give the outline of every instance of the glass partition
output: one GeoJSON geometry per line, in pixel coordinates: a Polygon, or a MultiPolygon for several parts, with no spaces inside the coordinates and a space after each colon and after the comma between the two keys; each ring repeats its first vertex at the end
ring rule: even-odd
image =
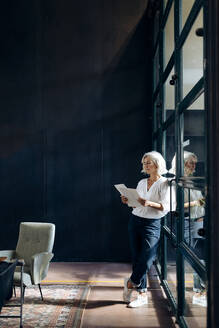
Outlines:
{"type": "Polygon", "coordinates": [[[194,5],[195,0],[183,0],[182,3],[182,28],[183,28],[186,21],[188,17],[193,5],[194,5]]]}
{"type": "Polygon", "coordinates": [[[164,109],[167,110],[174,110],[175,108],[175,90],[174,85],[171,84],[172,77],[174,74],[174,68],[173,68],[170,73],[165,83],[164,84],[164,109]]]}
{"type": "Polygon", "coordinates": [[[203,10],[201,10],[193,25],[187,38],[183,46],[182,52],[183,56],[182,55],[183,61],[183,97],[185,97],[192,88],[199,80],[203,75],[203,38],[196,35],[196,30],[201,27],[203,27],[203,10]]]}
{"type": "Polygon", "coordinates": [[[171,243],[169,239],[167,241],[167,280],[170,290],[172,294],[175,299],[177,298],[177,282],[176,263],[176,250],[171,243]]]}
{"type": "Polygon", "coordinates": [[[189,163],[185,166],[185,170],[184,175],[189,176],[195,176],[204,177],[206,168],[206,151],[205,146],[206,134],[205,121],[206,123],[205,116],[205,111],[201,105],[204,105],[203,102],[204,95],[202,94],[192,105],[193,109],[185,110],[184,115],[184,157],[189,157],[189,153],[194,153],[194,160],[189,163]]]}
{"type": "Polygon", "coordinates": [[[154,67],[156,67],[156,70],[154,72],[154,91],[155,91],[158,85],[159,81],[159,46],[158,46],[155,54],[154,61],[154,67]]]}
{"type": "Polygon", "coordinates": [[[159,12],[158,10],[155,14],[154,23],[154,44],[156,43],[159,32],[159,12]]]}
{"type": "Polygon", "coordinates": [[[202,328],[207,327],[207,306],[206,293],[205,284],[189,263],[185,259],[185,300],[186,304],[185,309],[185,319],[187,323],[188,327],[202,328]]]}
{"type": "MultiPolygon", "coordinates": [[[[205,28],[203,19],[204,11],[202,4],[199,0],[169,1],[171,6],[167,17],[163,17],[164,11],[160,10],[160,21],[166,18],[166,23],[160,31],[161,44],[164,48],[157,51],[153,62],[158,63],[158,51],[163,58],[164,69],[162,74],[155,73],[155,88],[158,84],[161,91],[156,100],[156,132],[159,127],[159,133],[155,133],[153,142],[155,150],[162,151],[165,157],[168,171],[167,178],[174,183],[172,190],[177,197],[177,207],[163,219],[159,264],[164,289],[176,316],[179,326],[183,328],[190,327],[206,327],[206,300],[205,295],[207,286],[199,276],[206,277],[207,273],[206,245],[208,240],[205,235],[208,221],[206,202],[206,174],[207,170],[206,163],[206,122],[205,93],[203,89],[205,85],[205,73],[203,69],[203,52],[205,37],[198,36],[197,29],[205,28]],[[176,164],[182,167],[182,174],[176,171],[176,164]],[[171,70],[166,79],[167,68],[171,70]],[[201,299],[205,299],[205,305],[201,304],[201,299]],[[177,47],[175,47],[174,34],[176,37],[177,47]],[[173,54],[171,61],[172,69],[168,65],[173,54]],[[187,28],[183,30],[185,23],[187,28]]],[[[166,8],[168,1],[164,0],[162,8],[166,8]]],[[[154,70],[158,70],[157,63],[154,70]]]]}
{"type": "Polygon", "coordinates": [[[164,0],[164,8],[165,10],[168,0],[164,0]]]}
{"type": "Polygon", "coordinates": [[[204,93],[203,93],[188,107],[189,111],[190,109],[197,110],[204,110],[204,93]]]}
{"type": "Polygon", "coordinates": [[[205,255],[206,257],[205,250],[206,246],[204,230],[206,217],[205,212],[206,212],[205,207],[205,202],[206,197],[203,190],[199,189],[195,189],[197,180],[193,180],[189,181],[186,181],[185,184],[188,183],[191,185],[191,188],[185,187],[183,188],[184,192],[184,239],[187,244],[192,250],[197,257],[201,260],[205,260],[205,255]]]}
{"type": "MultiPolygon", "coordinates": [[[[172,166],[172,161],[176,151],[175,146],[175,127],[174,123],[172,123],[167,127],[166,132],[166,159],[167,167],[168,171],[171,170],[172,166]]],[[[172,111],[167,111],[167,119],[172,113],[172,111]]],[[[170,172],[174,174],[172,175],[175,175],[175,172],[171,172],[173,171],[170,172]]]]}
{"type": "Polygon", "coordinates": [[[171,8],[166,24],[164,28],[164,68],[165,68],[170,59],[171,56],[174,50],[174,2],[171,7],[171,8]]]}

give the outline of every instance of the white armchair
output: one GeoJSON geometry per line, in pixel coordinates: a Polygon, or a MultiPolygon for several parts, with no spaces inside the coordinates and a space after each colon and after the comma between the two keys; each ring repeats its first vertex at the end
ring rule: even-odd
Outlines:
{"type": "MultiPolygon", "coordinates": [[[[16,248],[16,250],[8,250],[0,251],[0,256],[7,256],[7,261],[14,259],[24,259],[23,287],[24,293],[26,287],[33,285],[38,285],[40,292],[42,300],[43,298],[40,283],[46,276],[49,268],[49,264],[54,254],[52,252],[53,247],[54,243],[55,233],[55,225],[50,223],[28,222],[21,222],[20,227],[19,236],[16,248]]],[[[14,273],[14,286],[20,286],[20,278],[21,280],[20,269],[14,273]]]]}

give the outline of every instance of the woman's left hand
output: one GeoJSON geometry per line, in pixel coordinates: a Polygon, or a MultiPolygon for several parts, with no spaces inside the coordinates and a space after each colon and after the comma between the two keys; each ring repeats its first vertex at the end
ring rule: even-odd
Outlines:
{"type": "Polygon", "coordinates": [[[138,200],[139,203],[143,206],[148,206],[148,202],[147,204],[148,201],[144,199],[139,197],[138,200]]]}

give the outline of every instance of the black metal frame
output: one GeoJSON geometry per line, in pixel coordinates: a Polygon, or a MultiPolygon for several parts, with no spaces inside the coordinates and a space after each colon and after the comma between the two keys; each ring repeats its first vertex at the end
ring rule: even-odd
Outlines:
{"type": "MultiPolygon", "coordinates": [[[[157,38],[154,43],[155,44],[153,53],[156,54],[158,44],[160,53],[159,74],[159,79],[152,97],[154,113],[154,127],[153,136],[154,148],[161,152],[165,156],[165,152],[166,146],[165,141],[167,128],[174,123],[175,129],[177,163],[176,168],[177,202],[177,211],[178,215],[177,224],[177,237],[166,224],[166,219],[162,219],[161,246],[162,257],[161,257],[160,266],[156,265],[157,270],[161,280],[161,283],[170,302],[173,312],[176,317],[180,327],[188,327],[184,317],[185,303],[184,260],[186,259],[188,262],[204,281],[208,281],[209,274],[207,270],[208,262],[205,266],[184,241],[184,195],[182,185],[185,185],[185,181],[181,178],[183,175],[183,162],[184,114],[189,106],[205,91],[205,99],[207,98],[206,79],[206,73],[204,70],[204,75],[193,87],[187,95],[183,98],[182,93],[182,61],[181,56],[182,48],[201,9],[204,8],[204,62],[206,57],[206,37],[207,15],[207,1],[203,0],[196,0],[193,5],[182,30],[181,29],[181,10],[182,0],[168,0],[165,8],[163,8],[163,1],[161,1],[160,9],[160,18],[159,22],[160,26],[159,32],[157,38]],[[169,239],[176,250],[177,258],[177,299],[174,298],[167,282],[167,271],[166,266],[167,262],[166,251],[167,240],[169,239]],[[163,38],[164,30],[172,5],[174,5],[174,27],[175,48],[164,70],[163,64],[164,52],[164,45],[163,38]],[[171,115],[166,119],[164,104],[164,84],[174,66],[175,74],[173,78],[173,84],[175,84],[175,109],[171,115]],[[160,114],[160,120],[157,119],[160,114]]],[[[206,183],[202,181],[196,188],[201,190],[206,183]]],[[[205,109],[208,108],[206,101],[205,102],[205,109]]]]}
{"type": "Polygon", "coordinates": [[[207,174],[208,186],[208,201],[209,217],[211,218],[208,222],[207,228],[209,241],[207,273],[208,275],[208,301],[210,305],[208,308],[208,327],[215,328],[219,327],[219,318],[218,314],[219,302],[219,268],[218,264],[219,252],[219,240],[218,236],[219,230],[219,201],[219,190],[218,186],[219,176],[219,157],[218,153],[219,141],[219,62],[219,1],[210,0],[205,2],[206,10],[206,30],[205,32],[208,39],[206,50],[206,60],[205,64],[207,77],[205,87],[207,94],[206,105],[208,109],[207,117],[208,137],[207,141],[208,161],[208,170],[207,174]]]}

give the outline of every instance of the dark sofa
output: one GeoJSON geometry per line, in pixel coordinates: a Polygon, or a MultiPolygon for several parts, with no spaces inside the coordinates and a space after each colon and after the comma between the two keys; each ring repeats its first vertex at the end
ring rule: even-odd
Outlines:
{"type": "Polygon", "coordinates": [[[12,296],[13,292],[13,279],[14,273],[17,263],[17,261],[16,261],[12,263],[4,262],[0,262],[0,313],[1,311],[1,310],[4,305],[5,301],[9,300],[12,296]]]}

